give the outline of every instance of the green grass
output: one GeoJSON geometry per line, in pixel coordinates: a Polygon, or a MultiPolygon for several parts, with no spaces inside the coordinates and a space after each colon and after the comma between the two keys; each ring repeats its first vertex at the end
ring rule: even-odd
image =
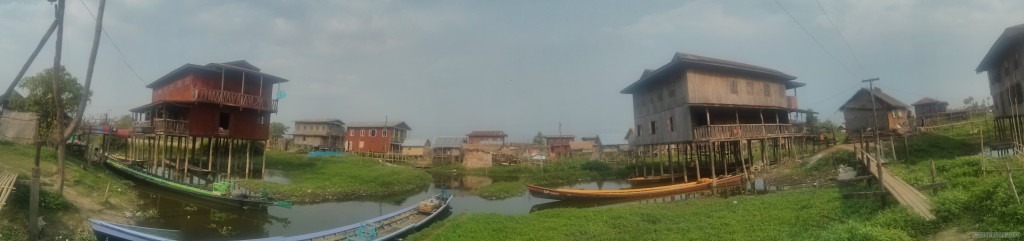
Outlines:
{"type": "MultiPolygon", "coordinates": [[[[83,200],[68,200],[55,193],[59,181],[57,174],[57,160],[56,149],[49,147],[42,147],[40,154],[40,170],[43,183],[51,184],[54,186],[43,186],[40,196],[41,215],[48,223],[49,229],[44,230],[43,234],[45,239],[55,239],[60,236],[64,239],[78,240],[92,238],[92,234],[81,230],[88,230],[87,225],[83,225],[88,212],[81,213],[76,203],[92,203],[101,205],[105,210],[91,211],[117,215],[132,211],[138,206],[139,200],[136,193],[129,187],[133,184],[99,165],[84,164],[81,159],[69,153],[65,165],[65,188],[67,192],[77,192],[83,200]],[[104,198],[104,193],[108,194],[109,198],[104,198]]],[[[24,230],[27,225],[24,221],[28,214],[29,185],[18,185],[9,198],[8,202],[0,216],[0,240],[22,239],[11,235],[12,230],[24,230]]],[[[0,142],[0,169],[17,173],[20,180],[30,180],[31,170],[34,165],[35,146],[0,142]]]]}
{"type": "Polygon", "coordinates": [[[593,209],[557,209],[540,211],[527,215],[475,214],[463,214],[436,224],[410,237],[410,240],[486,240],[500,237],[504,240],[909,240],[935,231],[937,226],[913,215],[906,209],[898,206],[880,207],[876,199],[842,200],[839,188],[797,190],[759,196],[743,196],[728,198],[708,198],[661,204],[642,204],[593,209]]]}
{"type": "MultiPolygon", "coordinates": [[[[930,191],[923,192],[932,200],[935,214],[943,223],[959,227],[961,231],[1006,232],[1024,230],[1024,207],[1016,202],[1005,173],[996,171],[981,172],[984,165],[987,169],[1005,169],[1007,164],[1012,168],[1023,168],[1024,163],[1014,158],[984,158],[977,154],[980,147],[980,134],[977,130],[984,129],[986,134],[986,143],[990,142],[992,127],[991,117],[977,118],[982,122],[947,127],[913,137],[910,141],[911,158],[907,160],[901,157],[900,162],[887,164],[888,169],[908,183],[915,186],[931,184],[931,161],[934,160],[937,182],[946,182],[948,186],[936,192],[930,191]]],[[[1019,185],[1024,179],[1020,178],[1024,174],[1017,170],[1014,174],[1014,182],[1019,185]]],[[[898,152],[904,150],[900,147],[896,148],[898,152]]]]}
{"type": "Polygon", "coordinates": [[[556,185],[583,181],[600,180],[621,179],[627,177],[633,168],[629,166],[612,166],[602,162],[577,158],[550,162],[546,162],[543,166],[527,164],[509,165],[510,166],[500,165],[487,168],[478,168],[468,169],[458,165],[444,165],[432,167],[427,171],[437,173],[453,173],[487,176],[498,182],[520,182],[532,185],[556,185]]]}
{"type": "Polygon", "coordinates": [[[497,182],[480,188],[477,192],[478,196],[482,197],[482,198],[491,200],[504,199],[508,198],[522,195],[526,190],[525,184],[518,182],[497,182]]]}
{"type": "Polygon", "coordinates": [[[271,183],[259,180],[246,180],[239,183],[243,187],[255,190],[266,188],[272,193],[299,203],[311,203],[352,199],[367,196],[376,196],[407,192],[427,187],[431,180],[430,175],[423,171],[407,167],[382,165],[374,159],[354,156],[308,158],[303,155],[271,151],[267,157],[267,167],[284,171],[284,175],[292,182],[288,184],[271,183]]]}

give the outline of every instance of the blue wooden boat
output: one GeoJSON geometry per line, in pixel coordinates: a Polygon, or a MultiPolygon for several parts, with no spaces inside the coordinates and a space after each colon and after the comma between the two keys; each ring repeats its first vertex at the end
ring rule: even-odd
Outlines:
{"type": "MultiPolygon", "coordinates": [[[[249,241],[287,241],[322,240],[391,240],[417,229],[436,219],[449,208],[452,195],[443,189],[440,194],[431,197],[415,205],[378,217],[354,224],[317,232],[294,236],[282,236],[248,240],[249,241]]],[[[114,241],[155,241],[180,240],[176,230],[157,229],[117,224],[96,220],[90,220],[97,240],[103,241],[107,240],[114,241]],[[176,235],[171,237],[162,235],[176,235]]]]}

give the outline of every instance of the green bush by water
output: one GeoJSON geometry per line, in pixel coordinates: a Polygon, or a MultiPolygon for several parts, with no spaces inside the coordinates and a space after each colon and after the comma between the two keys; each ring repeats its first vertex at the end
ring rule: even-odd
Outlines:
{"type": "Polygon", "coordinates": [[[520,182],[496,182],[489,185],[481,187],[477,192],[478,196],[482,197],[482,198],[491,200],[504,199],[508,198],[522,195],[526,190],[526,185],[520,182]]]}
{"type": "Polygon", "coordinates": [[[430,175],[423,171],[407,167],[383,165],[374,159],[355,156],[326,157],[310,158],[296,154],[276,152],[269,152],[267,159],[267,169],[276,169],[284,171],[286,176],[291,182],[287,184],[272,183],[258,180],[248,180],[240,182],[242,186],[252,190],[267,188],[272,194],[286,198],[291,198],[294,202],[309,203],[343,200],[366,196],[377,196],[411,191],[427,187],[431,180],[430,175]]]}

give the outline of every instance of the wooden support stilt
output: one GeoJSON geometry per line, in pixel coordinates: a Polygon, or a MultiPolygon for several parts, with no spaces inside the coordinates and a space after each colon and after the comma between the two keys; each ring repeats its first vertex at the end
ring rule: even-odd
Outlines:
{"type": "MultiPolygon", "coordinates": [[[[686,145],[686,149],[685,154],[681,153],[679,153],[681,154],[680,158],[683,174],[684,183],[688,183],[688,175],[687,168],[689,160],[689,151],[690,153],[689,145],[686,145]]],[[[681,144],[677,144],[677,149],[678,149],[682,152],[683,152],[683,148],[682,150],[683,145],[681,144]]]]}
{"type": "Polygon", "coordinates": [[[269,142],[266,140],[264,140],[264,147],[261,153],[261,160],[262,158],[261,165],[262,165],[260,171],[261,175],[261,179],[265,179],[266,177],[265,171],[266,169],[266,155],[269,149],[269,142]]]}
{"type": "Polygon", "coordinates": [[[245,178],[248,179],[250,178],[250,166],[251,145],[252,141],[250,140],[246,140],[246,151],[245,149],[246,155],[246,164],[245,178]]]}
{"type": "Polygon", "coordinates": [[[894,140],[892,136],[890,136],[890,146],[894,162],[898,162],[900,160],[898,160],[895,148],[894,140]]]}
{"type": "Polygon", "coordinates": [[[213,161],[214,139],[212,138],[206,138],[208,149],[209,155],[207,161],[207,169],[212,171],[213,169],[213,165],[212,167],[213,161]]]}
{"type": "Polygon", "coordinates": [[[231,172],[232,174],[233,164],[232,155],[233,153],[234,139],[229,139],[227,140],[228,149],[227,156],[228,160],[226,168],[227,172],[227,180],[231,180],[232,177],[231,172]]]}
{"type": "Polygon", "coordinates": [[[710,163],[711,169],[711,176],[712,180],[717,178],[715,164],[716,149],[715,146],[718,143],[712,142],[709,147],[709,152],[711,164],[710,163]]]}
{"type": "Polygon", "coordinates": [[[673,164],[673,145],[669,143],[667,153],[668,153],[668,157],[670,176],[670,180],[672,184],[675,184],[675,178],[673,164]]]}
{"type": "Polygon", "coordinates": [[[700,145],[694,142],[693,146],[696,152],[694,154],[694,160],[696,173],[696,177],[699,181],[701,178],[700,160],[701,158],[700,150],[700,145]]]}

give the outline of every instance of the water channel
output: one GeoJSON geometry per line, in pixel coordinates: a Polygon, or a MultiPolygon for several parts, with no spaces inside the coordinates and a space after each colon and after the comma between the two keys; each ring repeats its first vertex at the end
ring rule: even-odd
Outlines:
{"type": "MultiPolygon", "coordinates": [[[[569,202],[533,197],[526,192],[518,196],[501,200],[488,200],[477,196],[476,190],[493,182],[491,178],[483,176],[462,176],[433,174],[434,183],[423,189],[408,193],[346,201],[296,205],[290,208],[270,207],[264,211],[243,210],[237,207],[205,202],[142,183],[134,187],[143,201],[140,210],[156,210],[156,217],[146,219],[139,222],[139,226],[180,230],[185,240],[202,240],[249,239],[296,235],[324,230],[356,223],[414,205],[434,194],[443,186],[453,192],[451,215],[471,213],[527,214],[531,212],[550,208],[573,207],[591,207],[639,203],[656,203],[677,201],[711,195],[726,196],[741,192],[744,188],[669,196],[647,199],[610,202],[569,202]]],[[[562,186],[562,188],[595,189],[625,189],[634,187],[623,181],[591,181],[562,186]]],[[[768,186],[762,181],[756,180],[744,189],[769,190],[775,187],[768,186]]],[[[284,182],[289,180],[278,175],[269,175],[267,181],[284,182]]]]}

